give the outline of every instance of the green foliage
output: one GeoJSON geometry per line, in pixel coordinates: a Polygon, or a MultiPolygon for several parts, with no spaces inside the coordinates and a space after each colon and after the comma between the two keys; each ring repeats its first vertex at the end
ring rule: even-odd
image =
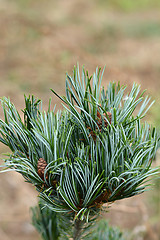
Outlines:
{"type": "MultiPolygon", "coordinates": [[[[31,208],[32,214],[32,223],[33,225],[41,235],[42,239],[47,240],[59,240],[63,239],[65,240],[69,240],[69,236],[72,237],[72,224],[62,215],[58,214],[54,212],[48,208],[47,207],[43,208],[43,203],[42,205],[40,201],[37,207],[31,208]]],[[[83,236],[81,239],[88,240],[102,240],[106,239],[111,240],[125,240],[125,235],[118,228],[109,226],[108,221],[104,219],[103,219],[96,221],[94,224],[84,231],[83,236]]]]}
{"type": "Polygon", "coordinates": [[[109,226],[108,222],[106,221],[108,220],[102,219],[101,220],[97,222],[93,228],[91,233],[83,239],[88,240],[105,240],[103,239],[112,240],[124,240],[126,239],[124,235],[118,228],[109,226]]]}
{"type": "Polygon", "coordinates": [[[57,217],[56,213],[51,211],[47,208],[42,208],[42,206],[39,202],[39,205],[33,208],[31,208],[32,212],[32,223],[33,225],[41,235],[44,240],[57,240],[60,235],[59,230],[58,232],[57,221],[57,217]]]}
{"type": "Polygon", "coordinates": [[[24,116],[24,121],[25,125],[27,128],[27,129],[31,131],[32,127],[31,123],[31,119],[33,119],[37,120],[37,116],[39,115],[39,105],[41,101],[42,100],[36,100],[33,95],[31,99],[29,95],[28,99],[26,96],[24,96],[25,100],[25,104],[26,108],[23,110],[24,116]]]}
{"type": "Polygon", "coordinates": [[[38,205],[34,207],[31,208],[32,214],[32,223],[33,225],[41,235],[42,239],[47,240],[69,240],[68,236],[71,234],[72,230],[72,225],[69,218],[67,218],[62,214],[58,214],[55,212],[54,212],[47,207],[44,207],[44,205],[40,200],[38,204],[38,205]]]}
{"type": "MultiPolygon", "coordinates": [[[[43,205],[55,212],[62,213],[68,218],[70,223],[75,225],[80,232],[81,224],[85,222],[90,222],[94,216],[98,216],[100,209],[103,204],[130,197],[144,192],[149,177],[151,178],[157,173],[157,169],[152,169],[151,164],[156,152],[158,140],[156,129],[141,121],[153,103],[148,96],[144,97],[144,92],[140,93],[140,87],[134,83],[130,92],[126,94],[126,87],[115,83],[110,83],[106,90],[101,87],[103,72],[98,68],[91,78],[83,68],[81,75],[78,67],[73,70],[73,77],[67,75],[66,82],[66,97],[59,96],[53,89],[52,92],[62,100],[64,104],[64,111],[55,113],[55,109],[50,111],[50,104],[47,112],[43,112],[39,110],[39,106],[40,100],[25,97],[24,122],[13,104],[6,98],[1,99],[2,106],[4,113],[4,121],[0,119],[0,141],[11,149],[12,153],[6,161],[6,167],[13,169],[21,173],[26,180],[34,185],[39,193],[40,198],[43,200],[43,205]],[[44,159],[45,170],[39,174],[38,162],[40,158],[44,159]]],[[[80,235],[75,231],[74,239],[79,239],[80,235]]]]}
{"type": "Polygon", "coordinates": [[[129,0],[120,0],[122,1],[116,0],[108,0],[110,1],[100,0],[101,4],[105,4],[105,6],[110,7],[115,9],[129,12],[132,11],[144,10],[157,7],[159,8],[160,6],[160,2],[157,0],[137,0],[133,1],[129,0]]]}
{"type": "MultiPolygon", "coordinates": [[[[159,225],[160,217],[160,175],[158,178],[154,180],[153,185],[154,183],[153,190],[149,196],[149,200],[148,204],[151,209],[152,215],[151,217],[152,221],[153,222],[157,224],[158,225],[159,225]]],[[[160,228],[159,230],[159,235],[160,233],[160,228]]]]}

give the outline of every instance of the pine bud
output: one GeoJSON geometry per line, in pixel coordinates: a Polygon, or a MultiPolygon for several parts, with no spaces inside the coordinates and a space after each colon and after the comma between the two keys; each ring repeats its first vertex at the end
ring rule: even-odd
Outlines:
{"type": "MultiPolygon", "coordinates": [[[[107,117],[107,121],[105,118],[104,120],[104,124],[106,128],[108,125],[108,120],[111,125],[112,115],[110,112],[105,113],[107,114],[103,113],[103,115],[106,119],[107,117]]],[[[100,130],[101,132],[102,128],[102,117],[100,117],[97,123],[100,130]]],[[[98,117],[98,114],[97,115],[98,117]]]]}
{"type": "MultiPolygon", "coordinates": [[[[107,117],[105,113],[103,115],[108,119],[110,124],[111,124],[112,116],[113,115],[109,112],[107,112],[107,117]]],[[[105,119],[104,123],[105,121],[105,125],[107,128],[106,123],[108,126],[108,123],[105,119]]]]}
{"type": "Polygon", "coordinates": [[[42,158],[41,157],[38,161],[37,167],[38,171],[38,175],[44,180],[44,175],[45,169],[47,165],[46,161],[42,158]]]}
{"type": "Polygon", "coordinates": [[[99,111],[97,111],[97,118],[99,118],[100,120],[101,116],[101,115],[99,111]]]}
{"type": "MultiPolygon", "coordinates": [[[[101,114],[100,115],[99,111],[97,111],[97,122],[98,128],[96,128],[97,131],[98,129],[101,133],[103,124],[102,122],[103,122],[101,114]]],[[[105,113],[103,113],[103,115],[106,119],[107,117],[107,121],[105,118],[104,121],[104,126],[107,127],[108,125],[108,120],[111,125],[112,117],[112,113],[108,112],[105,113]]],[[[92,137],[95,142],[96,138],[96,134],[97,136],[96,132],[91,129],[91,127],[87,127],[88,130],[89,128],[90,132],[89,136],[93,136],[92,137]]]]}

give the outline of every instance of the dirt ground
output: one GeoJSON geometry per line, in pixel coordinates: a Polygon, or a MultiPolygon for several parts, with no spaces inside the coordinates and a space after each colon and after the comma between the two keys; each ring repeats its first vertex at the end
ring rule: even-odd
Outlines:
{"type": "MultiPolygon", "coordinates": [[[[104,0],[99,1],[93,0],[66,0],[54,1],[32,0],[27,1],[23,0],[0,0],[0,97],[5,96],[10,97],[20,111],[24,106],[23,95],[34,94],[39,98],[43,100],[44,109],[46,109],[49,97],[53,97],[52,104],[57,104],[57,108],[61,106],[59,100],[54,97],[49,89],[52,88],[60,94],[64,94],[65,86],[65,72],[71,74],[74,65],[78,62],[80,66],[84,65],[89,71],[91,75],[97,66],[106,67],[103,80],[104,87],[111,81],[118,81],[131,87],[133,82],[141,83],[142,89],[148,89],[148,92],[156,102],[150,114],[149,120],[158,127],[160,118],[159,110],[160,104],[160,9],[160,5],[150,7],[133,9],[123,8],[119,8],[115,5],[106,5],[104,0]]],[[[31,185],[24,183],[22,178],[17,173],[9,172],[10,173],[0,174],[0,240],[35,240],[40,238],[30,223],[30,218],[29,207],[36,205],[36,198],[37,194],[31,185]]],[[[123,229],[127,229],[132,232],[134,240],[156,240],[160,239],[159,227],[158,205],[153,203],[152,194],[147,192],[141,196],[136,197],[115,203],[110,210],[105,216],[110,220],[111,224],[119,226],[123,229]]],[[[4,146],[0,145],[0,153],[8,151],[4,146]]],[[[160,187],[153,192],[160,191],[160,187]]],[[[0,118],[3,114],[0,109],[0,118]]]]}

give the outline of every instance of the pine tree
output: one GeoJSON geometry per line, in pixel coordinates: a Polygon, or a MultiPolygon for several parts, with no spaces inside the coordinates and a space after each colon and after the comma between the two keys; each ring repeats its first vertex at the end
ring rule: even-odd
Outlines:
{"type": "Polygon", "coordinates": [[[156,129],[141,120],[145,115],[153,103],[148,96],[144,97],[144,92],[140,93],[140,86],[134,83],[130,92],[126,94],[126,86],[120,86],[120,84],[110,83],[107,89],[101,88],[102,76],[101,71],[98,67],[91,78],[83,67],[81,77],[77,66],[73,72],[73,77],[67,75],[66,82],[66,96],[61,97],[53,89],[52,92],[63,102],[64,110],[60,111],[51,110],[51,100],[49,103],[48,111],[40,111],[40,105],[41,101],[33,96],[25,97],[24,121],[22,120],[19,113],[9,99],[3,97],[1,101],[4,114],[4,120],[0,120],[0,141],[11,149],[12,153],[5,161],[6,168],[13,169],[21,174],[25,180],[35,186],[44,207],[48,208],[55,213],[63,215],[67,222],[72,226],[72,230],[67,234],[75,240],[82,239],[85,235],[85,228],[90,226],[97,218],[104,204],[110,204],[118,200],[131,197],[140,194],[144,192],[149,180],[156,175],[159,169],[152,169],[151,164],[156,152],[158,140],[156,129]]]}

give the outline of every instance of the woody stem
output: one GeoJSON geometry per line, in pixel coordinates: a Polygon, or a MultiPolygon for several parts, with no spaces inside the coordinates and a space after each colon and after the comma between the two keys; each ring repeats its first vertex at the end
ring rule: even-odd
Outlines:
{"type": "Polygon", "coordinates": [[[74,223],[73,238],[73,240],[80,240],[81,233],[83,224],[84,224],[83,221],[79,220],[81,219],[76,219],[74,223]]]}

